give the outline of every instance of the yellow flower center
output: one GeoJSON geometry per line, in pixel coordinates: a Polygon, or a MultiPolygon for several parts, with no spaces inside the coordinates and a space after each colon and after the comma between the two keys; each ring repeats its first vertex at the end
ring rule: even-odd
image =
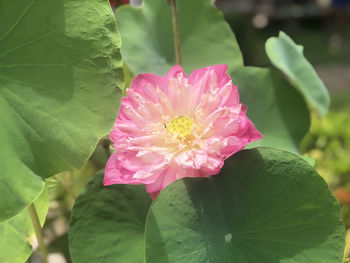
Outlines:
{"type": "Polygon", "coordinates": [[[166,127],[170,134],[174,135],[176,132],[178,135],[178,137],[185,137],[192,134],[193,120],[184,115],[183,115],[172,119],[171,121],[167,123],[166,127]]]}

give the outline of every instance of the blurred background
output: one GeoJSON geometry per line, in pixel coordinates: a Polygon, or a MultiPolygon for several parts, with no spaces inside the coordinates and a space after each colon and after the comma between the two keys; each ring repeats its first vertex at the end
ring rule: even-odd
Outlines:
{"type": "MultiPolygon", "coordinates": [[[[265,42],[269,37],[278,35],[279,30],[286,32],[298,44],[304,46],[304,53],[306,57],[314,66],[330,92],[332,102],[330,110],[326,117],[320,120],[313,115],[311,130],[304,140],[301,147],[303,153],[312,157],[316,160],[315,167],[328,183],[331,189],[342,207],[343,218],[347,229],[350,229],[350,63],[350,28],[349,24],[350,0],[216,0],[215,3],[222,12],[235,33],[244,56],[246,66],[272,67],[265,53],[265,42]]],[[[102,140],[87,164],[81,170],[63,173],[52,178],[49,182],[51,189],[51,204],[44,230],[45,238],[50,254],[49,263],[66,263],[71,262],[68,251],[68,222],[74,201],[80,191],[95,172],[103,168],[108,156],[109,146],[108,140],[102,140]]],[[[121,5],[128,4],[129,0],[110,0],[112,7],[116,8],[121,5]]],[[[40,263],[39,256],[35,252],[27,262],[40,263]]],[[[345,262],[350,262],[350,249],[347,244],[345,252],[345,262]]],[[[131,4],[140,4],[141,0],[131,0],[131,4]]],[[[348,244],[350,244],[350,231],[347,235],[348,244]]]]}

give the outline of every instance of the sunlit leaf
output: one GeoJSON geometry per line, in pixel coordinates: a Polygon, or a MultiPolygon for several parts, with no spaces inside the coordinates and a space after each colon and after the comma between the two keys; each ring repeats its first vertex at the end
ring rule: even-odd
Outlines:
{"type": "MultiPolygon", "coordinates": [[[[165,75],[172,66],[176,64],[175,57],[171,7],[166,0],[143,0],[143,7],[124,6],[117,9],[116,16],[123,41],[121,50],[124,60],[134,74],[138,74],[147,72],[161,75],[165,75]]],[[[214,6],[212,0],[176,0],[179,17],[179,26],[181,45],[182,63],[184,70],[188,73],[195,69],[215,64],[229,64],[229,70],[243,65],[243,59],[234,35],[229,26],[224,20],[222,14],[214,6]]]]}
{"type": "Polygon", "coordinates": [[[264,138],[248,145],[248,147],[265,146],[277,148],[289,151],[295,153],[299,153],[299,146],[303,138],[309,129],[310,123],[310,116],[306,105],[303,99],[300,95],[289,83],[276,73],[268,69],[252,67],[244,67],[231,73],[233,81],[239,88],[240,95],[240,99],[248,108],[247,115],[253,122],[257,129],[261,132],[264,138]]]}
{"type": "Polygon", "coordinates": [[[146,224],[146,263],[168,262],[175,263],[189,262],[196,263],[216,262],[279,263],[342,262],[345,230],[341,218],[339,206],[324,181],[311,166],[294,154],[269,148],[257,148],[240,152],[227,160],[221,172],[211,178],[189,178],[177,181],[163,190],[151,207],[146,224]]]}
{"type": "Polygon", "coordinates": [[[323,83],[310,63],[306,59],[303,54],[303,47],[296,45],[290,37],[281,31],[279,36],[269,38],[266,43],[266,53],[273,64],[284,73],[287,75],[293,85],[298,88],[305,98],[307,102],[320,116],[324,116],[327,112],[330,104],[330,98],[327,90],[323,83]]]}
{"type": "MultiPolygon", "coordinates": [[[[31,219],[27,208],[15,216],[8,220],[0,223],[0,263],[21,263],[25,262],[28,257],[32,254],[32,248],[31,243],[35,235],[35,233],[31,219]]],[[[46,186],[43,191],[38,198],[34,203],[34,205],[37,211],[41,225],[43,226],[45,221],[47,212],[49,207],[49,200],[48,189],[46,186]]]]}
{"type": "Polygon", "coordinates": [[[80,1],[12,0],[0,0],[0,136],[1,140],[0,155],[0,221],[5,220],[19,212],[37,197],[43,186],[41,179],[65,170],[80,167],[87,159],[92,152],[99,138],[108,132],[116,117],[120,101],[122,82],[122,64],[119,52],[120,40],[113,13],[106,0],[80,1]]]}

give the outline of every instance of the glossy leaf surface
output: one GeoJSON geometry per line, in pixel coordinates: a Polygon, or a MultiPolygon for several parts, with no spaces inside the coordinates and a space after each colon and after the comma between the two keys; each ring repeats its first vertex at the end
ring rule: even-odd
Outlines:
{"type": "Polygon", "coordinates": [[[259,146],[265,146],[277,148],[289,151],[295,153],[299,153],[299,146],[303,138],[309,129],[310,123],[310,116],[306,105],[303,99],[300,95],[289,83],[276,73],[268,69],[253,67],[245,67],[235,71],[231,74],[233,82],[239,87],[240,97],[241,102],[248,106],[247,115],[253,122],[256,128],[263,134],[264,138],[248,145],[249,148],[259,146]]]}
{"type": "Polygon", "coordinates": [[[95,175],[82,192],[77,199],[74,207],[70,225],[69,236],[70,251],[74,262],[78,263],[93,262],[97,262],[112,263],[116,262],[125,263],[144,263],[144,227],[147,214],[151,201],[150,197],[143,185],[121,185],[103,186],[103,170],[95,175]]]}
{"type": "Polygon", "coordinates": [[[42,179],[62,171],[80,167],[87,159],[92,152],[99,138],[107,133],[115,120],[120,102],[122,82],[122,64],[119,52],[120,40],[113,13],[108,2],[104,0],[83,1],[9,0],[1,0],[0,5],[0,135],[1,140],[0,155],[0,166],[2,170],[0,177],[0,221],[8,219],[23,209],[38,196],[43,186],[42,179]]]}
{"type": "Polygon", "coordinates": [[[324,181],[311,166],[294,154],[269,148],[257,148],[240,152],[227,160],[220,174],[209,178],[200,178],[179,180],[163,190],[151,207],[146,225],[146,263],[187,262],[197,263],[216,262],[282,263],[341,262],[343,254],[345,232],[338,205],[324,181]]]}
{"type": "MultiPolygon", "coordinates": [[[[32,248],[31,243],[35,235],[35,233],[31,219],[27,208],[15,216],[8,220],[0,223],[0,263],[21,263],[25,262],[28,257],[32,254],[32,248]]],[[[34,205],[37,211],[41,225],[43,226],[45,221],[47,212],[49,207],[49,199],[48,190],[46,186],[43,191],[38,198],[34,203],[34,205]]]]}
{"type": "Polygon", "coordinates": [[[282,32],[280,32],[279,36],[269,38],[266,43],[266,52],[272,63],[286,75],[290,79],[292,84],[301,92],[310,106],[322,117],[327,113],[330,103],[330,98],[327,90],[325,86],[310,63],[308,62],[303,53],[303,47],[296,44],[293,41],[289,36],[282,32]]]}
{"type": "MultiPolygon", "coordinates": [[[[151,0],[145,0],[142,7],[123,6],[117,10],[116,15],[123,42],[121,50],[124,60],[134,74],[147,73],[154,73],[160,75],[165,75],[170,68],[176,64],[175,58],[174,43],[171,8],[167,1],[151,0]]],[[[216,64],[229,64],[229,70],[243,65],[243,59],[234,35],[220,12],[214,6],[212,0],[176,0],[178,12],[182,61],[182,65],[186,73],[190,73],[194,69],[216,64]]]]}

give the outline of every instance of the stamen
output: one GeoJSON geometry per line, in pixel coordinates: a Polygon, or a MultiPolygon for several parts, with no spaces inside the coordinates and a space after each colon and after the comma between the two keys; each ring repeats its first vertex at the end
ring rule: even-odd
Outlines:
{"type": "Polygon", "coordinates": [[[178,135],[178,137],[185,137],[192,134],[193,120],[188,117],[184,115],[183,115],[175,118],[166,124],[166,127],[168,131],[171,135],[174,135],[176,132],[178,135]]]}

